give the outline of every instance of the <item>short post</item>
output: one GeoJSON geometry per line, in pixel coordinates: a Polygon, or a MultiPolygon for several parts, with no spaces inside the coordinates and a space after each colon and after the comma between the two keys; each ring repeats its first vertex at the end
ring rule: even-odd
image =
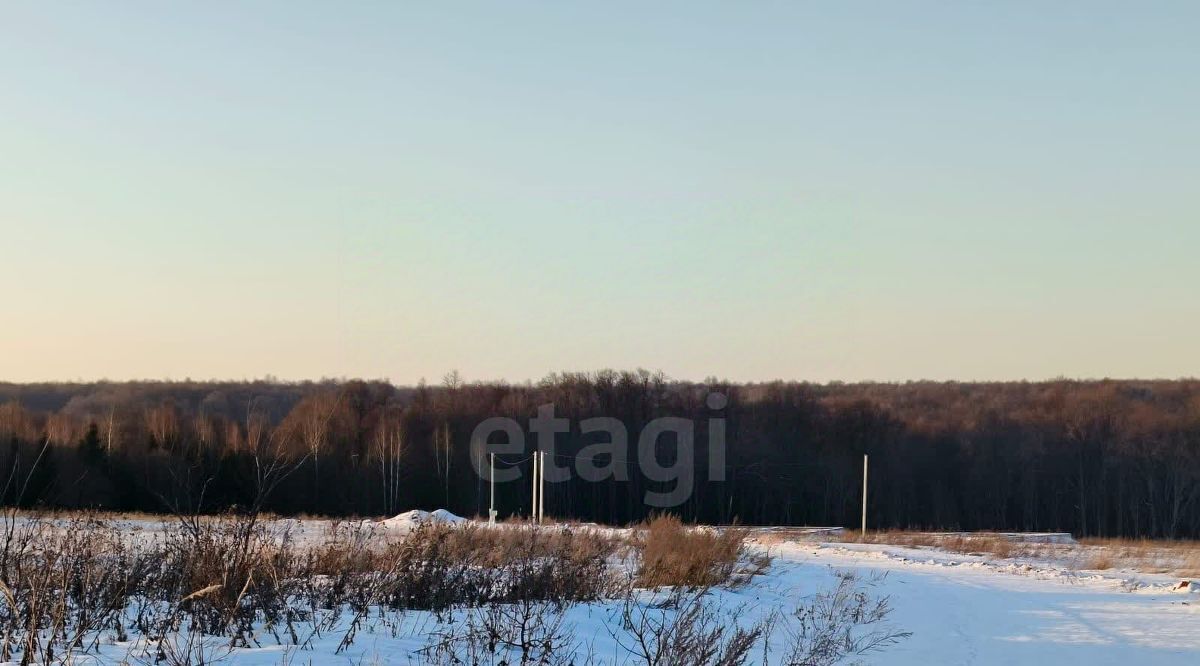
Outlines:
{"type": "Polygon", "coordinates": [[[862,498],[861,535],[865,538],[867,521],[867,495],[868,473],[868,455],[864,453],[863,464],[863,475],[862,498]]]}

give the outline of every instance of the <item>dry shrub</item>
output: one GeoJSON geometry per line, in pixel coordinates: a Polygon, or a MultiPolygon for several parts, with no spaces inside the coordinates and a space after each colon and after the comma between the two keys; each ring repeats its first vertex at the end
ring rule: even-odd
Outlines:
{"type": "Polygon", "coordinates": [[[733,528],[718,530],[707,528],[686,528],[675,516],[657,516],[635,533],[636,544],[641,554],[641,560],[637,575],[637,584],[647,587],[670,586],[704,587],[722,584],[729,580],[744,550],[745,530],[733,528]]]}
{"type": "MultiPolygon", "coordinates": [[[[565,528],[553,530],[525,528],[507,528],[492,529],[475,525],[446,525],[430,523],[419,526],[403,538],[387,546],[378,556],[382,562],[390,563],[391,578],[387,582],[386,604],[393,607],[441,610],[461,605],[530,600],[548,600],[558,603],[597,600],[609,595],[619,582],[610,570],[608,560],[618,546],[615,541],[588,530],[565,528]]],[[[372,569],[384,568],[377,564],[372,569]]]]}
{"type": "Polygon", "coordinates": [[[19,658],[20,664],[68,662],[75,651],[85,652],[95,647],[99,630],[120,629],[120,616],[135,585],[140,567],[135,556],[110,527],[84,517],[50,523],[39,518],[20,519],[6,514],[3,524],[0,552],[0,663],[19,658]]]}
{"type": "Polygon", "coordinates": [[[756,647],[762,648],[762,662],[804,666],[833,666],[885,649],[910,637],[912,633],[898,630],[889,621],[892,610],[889,597],[874,594],[872,588],[882,581],[883,577],[862,578],[851,572],[837,572],[838,584],[804,599],[787,618],[777,612],[750,624],[741,621],[746,615],[746,606],[727,608],[709,597],[710,588],[673,588],[665,599],[650,604],[628,596],[622,608],[620,626],[624,633],[609,626],[609,632],[623,650],[634,657],[633,662],[657,666],[740,666],[746,663],[756,647]],[[784,635],[772,638],[777,630],[784,635]]]}
{"type": "Polygon", "coordinates": [[[1089,570],[1108,570],[1114,568],[1114,561],[1110,554],[1103,552],[1099,552],[1090,557],[1083,568],[1089,570]]]}
{"type": "Polygon", "coordinates": [[[89,651],[106,629],[122,639],[128,627],[145,639],[143,658],[168,663],[192,659],[194,650],[212,644],[202,637],[223,637],[227,648],[254,646],[267,634],[281,644],[304,646],[317,634],[333,629],[348,611],[351,618],[340,649],[348,647],[369,614],[375,624],[389,612],[396,617],[410,608],[442,612],[458,608],[511,604],[562,609],[573,603],[623,595],[625,578],[617,576],[608,563],[622,544],[598,531],[585,529],[483,528],[476,525],[425,524],[399,537],[360,523],[337,527],[315,544],[299,546],[279,523],[264,523],[249,515],[169,523],[161,533],[123,534],[115,523],[77,517],[67,519],[9,518],[0,528],[0,661],[49,662],[74,650],[89,651]]]}
{"type": "Polygon", "coordinates": [[[580,645],[576,637],[574,626],[565,623],[564,609],[551,602],[528,600],[515,603],[496,603],[469,609],[463,617],[447,624],[446,629],[429,634],[425,647],[418,651],[423,663],[441,665],[486,666],[515,663],[540,665],[549,666],[564,666],[575,663],[574,656],[580,645]]]}
{"type": "MultiPolygon", "coordinates": [[[[637,606],[628,578],[617,575],[612,564],[630,545],[592,528],[424,524],[401,536],[361,523],[338,526],[316,543],[297,544],[285,527],[246,515],[167,523],[162,531],[122,532],[120,524],[87,518],[9,518],[0,525],[0,660],[22,663],[69,663],[97,649],[103,640],[130,641],[130,659],[136,662],[181,666],[228,658],[238,648],[272,643],[310,649],[316,636],[340,635],[339,654],[353,644],[360,631],[398,631],[408,609],[431,609],[448,632],[437,633],[424,655],[438,663],[454,656],[461,663],[539,663],[572,663],[581,644],[563,614],[574,603],[610,598],[626,600],[625,621],[638,637],[632,652],[655,664],[742,664],[753,645],[765,641],[766,623],[738,629],[736,616],[703,601],[709,585],[731,581],[743,553],[743,530],[687,529],[674,518],[659,518],[637,532],[636,545],[643,555],[639,575],[644,585],[672,585],[670,605],[637,606]]],[[[747,557],[749,565],[766,568],[767,558],[747,557]]],[[[886,614],[881,608],[863,616],[869,619],[886,614]]]]}
{"type": "Polygon", "coordinates": [[[838,584],[834,589],[820,592],[811,597],[793,613],[797,623],[791,627],[786,626],[788,648],[782,663],[809,666],[831,666],[844,662],[848,659],[879,651],[909,638],[912,633],[897,630],[889,625],[887,621],[892,611],[889,597],[870,594],[870,588],[883,581],[883,576],[862,580],[853,572],[837,572],[838,584]]]}
{"type": "Polygon", "coordinates": [[[747,661],[754,646],[769,633],[769,623],[764,621],[745,627],[738,626],[733,620],[743,609],[725,610],[708,598],[708,588],[686,590],[677,586],[661,604],[639,604],[631,597],[627,597],[622,607],[620,627],[628,633],[628,637],[621,635],[610,626],[608,630],[621,648],[635,657],[636,661],[651,666],[740,666],[747,661]]]}

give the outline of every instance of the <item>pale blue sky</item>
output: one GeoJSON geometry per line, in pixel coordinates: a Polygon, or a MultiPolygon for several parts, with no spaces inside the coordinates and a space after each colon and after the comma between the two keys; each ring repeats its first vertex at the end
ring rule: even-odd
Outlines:
{"type": "Polygon", "coordinates": [[[549,371],[645,367],[683,378],[854,380],[1200,376],[1200,266],[1200,2],[456,3],[0,2],[0,273],[6,298],[0,321],[0,380],[367,376],[408,383],[458,368],[467,379],[536,379],[549,371]]]}

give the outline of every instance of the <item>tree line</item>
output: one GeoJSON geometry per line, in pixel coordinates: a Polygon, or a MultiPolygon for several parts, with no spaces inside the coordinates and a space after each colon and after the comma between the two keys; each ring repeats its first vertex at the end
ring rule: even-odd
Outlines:
{"type": "MultiPolygon", "coordinates": [[[[261,502],[261,508],[284,515],[383,516],[409,509],[443,507],[462,515],[486,515],[490,492],[470,440],[478,424],[491,417],[510,417],[524,426],[547,403],[571,426],[555,437],[555,452],[567,464],[598,441],[579,424],[590,417],[616,418],[630,433],[629,458],[603,453],[599,462],[620,470],[597,482],[577,478],[546,485],[546,515],[616,524],[641,520],[655,510],[642,501],[646,490],[666,490],[673,482],[651,477],[636,463],[636,434],[660,416],[690,419],[695,423],[694,489],[672,512],[696,522],[797,525],[858,525],[862,456],[870,454],[869,524],[877,528],[1065,531],[1088,536],[1200,538],[1200,382],[1194,380],[859,384],[684,382],[642,370],[555,374],[531,384],[465,383],[453,372],[436,385],[401,387],[378,381],[143,382],[76,384],[0,384],[0,502],[9,505],[137,511],[220,512],[261,502]],[[708,423],[722,419],[724,460],[711,460],[708,423]],[[714,391],[724,396],[718,410],[706,399],[714,391]]],[[[530,456],[505,453],[498,464],[521,470],[520,480],[496,484],[499,515],[527,515],[530,507],[530,456]]],[[[668,438],[657,453],[669,464],[674,454],[668,438]]]]}

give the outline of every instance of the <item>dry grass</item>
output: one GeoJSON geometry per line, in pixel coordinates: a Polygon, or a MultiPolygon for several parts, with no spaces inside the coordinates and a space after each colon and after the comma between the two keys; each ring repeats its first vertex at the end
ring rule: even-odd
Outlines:
{"type": "Polygon", "coordinates": [[[1087,570],[1108,570],[1114,568],[1114,560],[1109,552],[1098,552],[1090,557],[1083,568],[1087,570]]]}
{"type": "Polygon", "coordinates": [[[670,586],[704,587],[722,584],[729,581],[744,550],[745,530],[739,529],[687,528],[674,516],[659,516],[634,531],[634,541],[641,555],[637,578],[638,585],[649,587],[670,586]]]}
{"type": "MultiPolygon", "coordinates": [[[[134,521],[154,524],[173,521],[174,517],[169,514],[138,511],[115,511],[84,509],[34,508],[24,508],[6,507],[5,512],[11,517],[16,518],[54,520],[58,521],[89,520],[108,522],[117,521],[134,521]]],[[[223,513],[201,514],[198,519],[205,522],[226,520],[229,516],[223,513]]],[[[258,514],[259,521],[279,520],[283,517],[274,513],[263,511],[258,514]]],[[[299,520],[306,520],[312,517],[303,514],[293,517],[299,520]]]]}
{"type": "Polygon", "coordinates": [[[931,547],[951,552],[972,555],[987,555],[1004,559],[1032,554],[1038,544],[1017,543],[1000,535],[988,534],[946,534],[894,531],[869,532],[865,537],[857,533],[844,535],[842,540],[848,542],[886,544],[910,547],[931,547]]]}
{"type": "MultiPolygon", "coordinates": [[[[633,659],[655,664],[740,664],[761,645],[764,657],[777,648],[765,642],[775,620],[740,626],[738,612],[709,602],[709,586],[738,584],[769,565],[769,557],[744,549],[745,530],[686,527],[674,518],[660,517],[635,530],[630,542],[611,530],[583,527],[425,523],[402,535],[362,522],[334,523],[317,539],[295,540],[292,521],[268,522],[249,515],[164,523],[164,528],[131,533],[120,521],[63,515],[0,521],[0,663],[73,663],[109,640],[129,642],[129,663],[191,666],[229,657],[237,649],[276,643],[292,651],[312,649],[314,637],[336,637],[339,655],[368,633],[396,634],[413,610],[429,611],[428,642],[419,655],[430,663],[513,663],[568,664],[576,646],[588,647],[563,618],[571,604],[602,599],[624,600],[623,625],[636,643],[621,644],[633,659]],[[638,582],[650,587],[671,586],[666,603],[644,604],[618,565],[632,549],[639,555],[638,582]]],[[[792,613],[807,629],[785,641],[788,654],[845,657],[886,646],[907,634],[881,631],[875,625],[889,613],[886,599],[868,594],[868,586],[846,577],[835,591],[801,601],[792,613]]],[[[780,663],[835,663],[830,660],[793,659],[780,663]]]]}
{"type": "Polygon", "coordinates": [[[596,530],[503,528],[426,523],[403,535],[383,534],[363,523],[335,525],[317,542],[299,545],[289,532],[290,523],[264,522],[244,516],[164,523],[163,530],[131,534],[116,522],[81,515],[11,518],[0,524],[0,636],[0,661],[57,663],[50,656],[93,650],[101,631],[123,636],[128,631],[146,637],[174,636],[182,645],[148,644],[149,653],[190,653],[195,635],[227,637],[229,648],[255,645],[264,626],[283,644],[300,646],[347,615],[351,618],[342,644],[348,646],[369,613],[375,622],[393,622],[408,610],[448,611],[457,608],[512,604],[541,605],[561,609],[571,604],[627,594],[628,581],[610,568],[609,559],[624,545],[596,530]]]}
{"type": "Polygon", "coordinates": [[[1014,541],[1001,535],[991,534],[946,534],[900,531],[880,531],[867,534],[865,538],[856,533],[844,535],[842,540],[848,542],[885,544],[909,547],[931,547],[950,552],[974,555],[985,555],[1002,559],[1023,558],[1046,560],[1076,569],[1092,571],[1125,570],[1154,574],[1169,574],[1187,578],[1200,576],[1200,541],[1141,540],[1084,538],[1076,544],[1058,544],[1014,541]]]}
{"type": "Polygon", "coordinates": [[[1084,569],[1100,569],[1111,568],[1126,569],[1148,573],[1166,573],[1188,578],[1200,577],[1200,541],[1186,540],[1144,540],[1085,538],[1080,540],[1080,548],[1093,552],[1084,569]],[[1109,567],[1093,566],[1107,563],[1109,567]]]}

